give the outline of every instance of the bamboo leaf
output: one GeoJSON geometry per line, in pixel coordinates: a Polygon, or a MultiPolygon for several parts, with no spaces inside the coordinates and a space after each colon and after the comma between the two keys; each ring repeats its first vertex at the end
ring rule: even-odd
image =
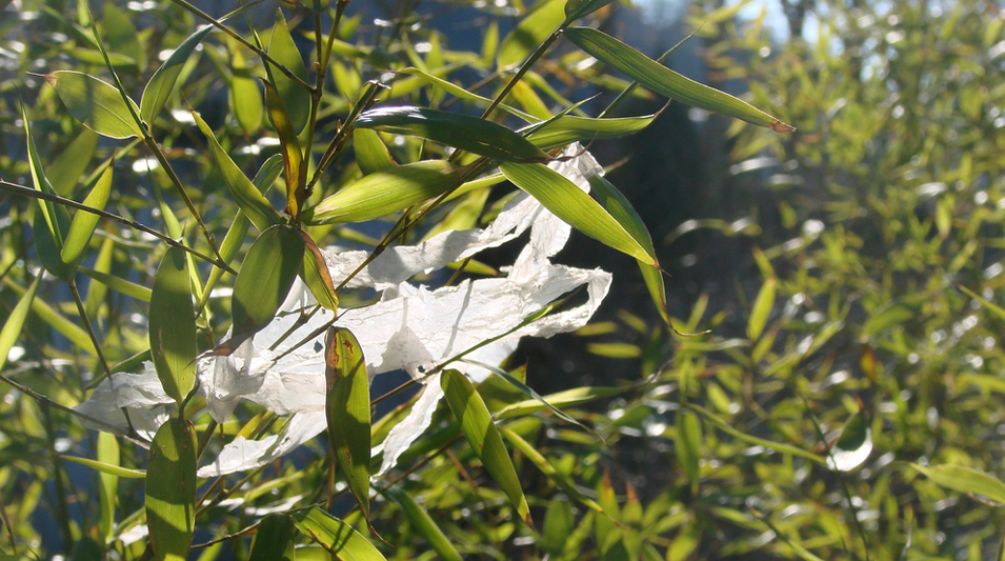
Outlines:
{"type": "Polygon", "coordinates": [[[386,492],[401,508],[407,518],[416,531],[424,537],[440,558],[446,561],[463,561],[463,558],[426,510],[421,507],[406,491],[398,489],[391,489],[386,492]]]}
{"type": "Polygon", "coordinates": [[[184,561],[187,557],[194,529],[196,489],[196,434],[191,424],[183,419],[173,418],[163,424],[157,432],[152,443],[146,481],[145,507],[152,551],[157,561],[184,561]]]}
{"type": "Polygon", "coordinates": [[[461,424],[462,431],[489,474],[499,485],[507,496],[521,518],[527,523],[531,523],[529,508],[518,476],[500,435],[483,400],[467,377],[455,370],[445,370],[441,377],[441,384],[450,409],[455,417],[461,424]]]}
{"type": "MultiPolygon", "coordinates": [[[[133,118],[131,112],[116,87],[98,78],[76,71],[58,71],[49,75],[49,79],[55,88],[58,95],[72,116],[85,126],[97,133],[110,138],[121,139],[143,135],[133,118]]],[[[130,99],[133,111],[140,111],[130,99]]]]}
{"type": "Polygon", "coordinates": [[[193,113],[196,123],[208,140],[211,156],[221,174],[228,189],[241,209],[259,230],[263,231],[275,224],[281,223],[281,218],[265,197],[245,175],[233,161],[217,140],[211,129],[198,114],[193,113]]]}
{"type": "MultiPolygon", "coordinates": [[[[83,329],[67,319],[55,309],[48,304],[41,298],[31,300],[31,311],[51,327],[69,340],[76,348],[86,350],[91,356],[95,354],[94,346],[88,335],[83,329]]],[[[7,277],[3,282],[18,294],[23,296],[28,290],[16,284],[7,277]]]]}
{"type": "Polygon", "coordinates": [[[527,164],[505,163],[500,165],[500,169],[505,176],[518,187],[532,196],[562,220],[589,236],[648,265],[657,266],[655,255],[648,251],[626,230],[625,226],[616,219],[596,201],[583,191],[574,183],[557,172],[542,164],[527,164]]]}
{"type": "Polygon", "coordinates": [[[613,139],[634,134],[645,129],[655,120],[658,114],[638,117],[608,118],[590,118],[571,115],[564,115],[553,120],[545,126],[540,126],[526,136],[528,140],[544,150],[566,145],[576,141],[586,142],[593,140],[613,139]]]}
{"type": "Polygon", "coordinates": [[[915,463],[910,466],[937,484],[953,491],[983,496],[1005,506],[1005,483],[998,479],[986,473],[966,466],[947,464],[926,467],[915,463]]]}
{"type": "Polygon", "coordinates": [[[46,174],[56,193],[65,197],[70,197],[80,178],[84,176],[90,162],[96,150],[98,137],[91,129],[83,128],[80,133],[52,162],[48,167],[46,174]]]}
{"type": "Polygon", "coordinates": [[[700,460],[702,452],[702,434],[700,420],[692,411],[682,410],[677,415],[676,429],[675,450],[678,459],[688,479],[692,484],[698,482],[700,460]]]}
{"type": "Polygon", "coordinates": [[[411,106],[383,107],[363,112],[354,124],[358,128],[371,128],[392,133],[416,136],[502,161],[515,161],[522,162],[547,160],[547,155],[542,150],[518,134],[496,123],[468,115],[411,106]]]}
{"type": "MultiPolygon", "coordinates": [[[[271,76],[279,97],[289,118],[290,126],[294,135],[299,134],[306,124],[309,116],[311,102],[309,93],[304,87],[281,72],[271,68],[271,76]]],[[[271,36],[268,51],[269,56],[292,72],[293,74],[306,81],[307,75],[302,56],[293,39],[281,12],[277,11],[277,18],[271,36]]]]}
{"type": "Polygon", "coordinates": [[[348,329],[332,327],[328,330],[325,345],[326,402],[325,406],[329,440],[341,470],[365,518],[369,518],[369,471],[371,440],[371,423],[369,379],[362,350],[356,338],[348,329]]]}
{"type": "Polygon", "coordinates": [[[446,192],[460,183],[460,176],[445,160],[429,160],[399,166],[370,174],[341,188],[338,192],[326,198],[307,213],[310,223],[321,224],[368,221],[398,211],[446,192]]]}
{"type": "Polygon", "coordinates": [[[264,518],[259,525],[252,545],[249,561],[293,561],[296,557],[293,540],[295,528],[291,518],[284,515],[269,515],[264,518]]]}
{"type": "Polygon", "coordinates": [[[150,288],[145,287],[109,273],[87,268],[80,268],[78,272],[82,273],[97,282],[120,293],[144,302],[150,302],[152,296],[152,292],[150,288]]]}
{"type": "Polygon", "coordinates": [[[283,167],[286,186],[287,213],[295,219],[298,217],[306,196],[305,189],[305,176],[306,168],[302,166],[303,158],[299,143],[285,108],[275,89],[269,83],[265,81],[266,103],[270,120],[278,133],[281,145],[284,167],[283,167]]]}
{"type": "Polygon", "coordinates": [[[574,512],[568,501],[560,497],[556,497],[550,501],[546,510],[542,528],[542,537],[541,546],[549,555],[554,556],[560,555],[566,544],[575,522],[574,512]]]}
{"type": "Polygon", "coordinates": [[[341,561],[386,561],[385,557],[362,535],[357,532],[347,523],[329,514],[317,506],[294,517],[294,523],[299,531],[308,536],[341,561]]]}
{"type": "Polygon", "coordinates": [[[234,49],[231,53],[231,60],[233,71],[229,84],[229,99],[233,113],[238,123],[247,135],[252,135],[261,127],[264,111],[262,96],[259,90],[257,81],[249,76],[250,71],[245,65],[244,59],[239,49],[234,49]]]}
{"type": "Polygon", "coordinates": [[[649,58],[630,46],[596,29],[584,27],[572,27],[565,30],[565,36],[582,49],[599,60],[623,72],[647,88],[659,94],[684,103],[718,113],[738,118],[757,125],[769,127],[779,132],[792,132],[794,128],[738,98],[690,79],[649,58]]]}
{"type": "Polygon", "coordinates": [[[776,278],[772,277],[765,280],[755,300],[747,325],[747,336],[750,341],[756,341],[762,334],[774,305],[777,283],[776,278]]]}
{"type": "Polygon", "coordinates": [[[365,175],[394,167],[396,163],[377,132],[373,130],[354,128],[353,133],[353,144],[355,155],[355,161],[365,175]]]}
{"type": "Polygon", "coordinates": [[[171,246],[165,254],[156,273],[152,290],[149,309],[149,341],[152,359],[159,379],[166,393],[180,404],[194,388],[196,378],[195,363],[197,348],[195,329],[195,313],[185,251],[171,246]]]}
{"type": "Polygon", "coordinates": [[[65,455],[60,455],[62,459],[88,467],[102,474],[106,474],[127,479],[144,479],[148,473],[144,470],[128,468],[105,461],[100,461],[87,458],[65,455]]]}
{"type": "Polygon", "coordinates": [[[499,430],[510,444],[532,463],[547,477],[568,495],[595,512],[604,512],[604,508],[594,500],[588,497],[576,487],[575,483],[566,475],[558,471],[550,461],[539,451],[518,434],[510,429],[502,426],[499,430]]]}
{"type": "MultiPolygon", "coordinates": [[[[99,471],[99,510],[100,514],[99,527],[105,542],[112,536],[115,530],[115,512],[117,500],[117,488],[119,475],[113,472],[99,471]]],[[[120,463],[120,451],[118,441],[115,435],[105,432],[99,432],[97,439],[97,460],[105,466],[121,468],[120,463]]]]}
{"type": "Polygon", "coordinates": [[[566,22],[570,22],[588,15],[611,3],[614,0],[567,0],[565,7],[566,22]]]}
{"type": "Polygon", "coordinates": [[[321,251],[311,237],[305,231],[299,231],[300,236],[303,240],[305,248],[303,264],[300,275],[311,292],[318,304],[329,310],[336,311],[339,304],[339,300],[329,268],[321,251]]]}
{"type": "Polygon", "coordinates": [[[303,240],[293,228],[283,225],[275,225],[262,232],[251,247],[237,275],[232,298],[233,334],[238,338],[250,336],[271,321],[288,293],[302,265],[304,249],[303,240]]]}
{"type": "Polygon", "coordinates": [[[542,0],[503,40],[499,48],[497,61],[500,69],[519,64],[553,32],[560,26],[565,18],[565,0],[542,0]]]}
{"type": "MultiPolygon", "coordinates": [[[[69,218],[64,207],[38,198],[38,211],[33,218],[32,231],[38,256],[46,270],[60,278],[66,278],[71,271],[61,258],[64,232],[68,229],[69,218]]],[[[41,160],[31,130],[31,125],[26,108],[22,106],[21,111],[24,124],[28,162],[35,190],[42,193],[56,194],[41,164],[41,160]]]]}
{"type": "MultiPolygon", "coordinates": [[[[101,217],[94,213],[77,210],[71,221],[61,249],[60,256],[62,261],[75,269],[77,265],[82,258],[93,233],[101,217]]],[[[82,203],[90,208],[104,209],[111,193],[113,167],[110,163],[97,180],[90,192],[82,203]]]]}
{"type": "Polygon", "coordinates": [[[140,104],[140,117],[151,125],[163,107],[174,91],[177,80],[185,64],[190,56],[196,49],[202,40],[212,29],[212,25],[203,25],[190,35],[180,44],[153,74],[144,89],[140,104]]]}
{"type": "MultiPolygon", "coordinates": [[[[543,400],[552,406],[558,407],[579,405],[600,399],[617,395],[624,392],[623,388],[609,387],[579,387],[543,396],[543,400]]],[[[496,412],[495,417],[500,420],[524,416],[545,410],[549,407],[536,398],[510,403],[496,412]]]]}
{"type": "Polygon", "coordinates": [[[20,298],[0,329],[0,370],[1,372],[9,354],[21,333],[42,277],[40,273],[20,298]]]}

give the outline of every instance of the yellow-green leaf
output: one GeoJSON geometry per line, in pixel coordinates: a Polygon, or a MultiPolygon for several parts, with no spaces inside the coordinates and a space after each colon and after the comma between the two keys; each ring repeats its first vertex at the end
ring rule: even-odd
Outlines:
{"type": "Polygon", "coordinates": [[[166,393],[180,404],[194,388],[196,378],[195,363],[197,348],[195,329],[195,313],[189,276],[186,264],[186,253],[178,247],[170,247],[165,254],[156,273],[149,308],[149,340],[151,355],[157,374],[166,393]]]}
{"type": "MultiPolygon", "coordinates": [[[[102,537],[107,541],[113,535],[115,528],[115,512],[117,501],[117,489],[119,474],[114,472],[99,471],[99,526],[102,537]]],[[[97,439],[97,460],[105,466],[123,469],[120,465],[120,450],[116,436],[106,432],[99,432],[97,439]]]]}
{"type": "Polygon", "coordinates": [[[317,507],[313,507],[309,510],[294,516],[294,523],[299,531],[312,539],[333,555],[340,561],[386,561],[385,557],[365,537],[354,530],[352,526],[317,507]]]}
{"type": "Polygon", "coordinates": [[[262,231],[275,224],[281,223],[281,218],[269,202],[233,161],[217,140],[211,129],[198,114],[192,113],[198,126],[209,142],[210,154],[231,194],[241,209],[258,229],[262,231]]]}
{"type": "Polygon", "coordinates": [[[265,81],[266,103],[270,120],[277,131],[279,136],[284,166],[284,176],[286,184],[286,199],[287,203],[286,212],[295,219],[299,216],[306,195],[305,188],[305,177],[306,167],[302,166],[303,158],[297,137],[283,103],[275,89],[269,83],[265,81]]]}
{"type": "MultiPolygon", "coordinates": [[[[108,461],[100,461],[87,458],[65,455],[59,456],[64,460],[79,464],[95,470],[102,474],[129,479],[140,479],[145,478],[147,472],[143,470],[124,467],[108,461]]],[[[99,436],[103,435],[108,433],[100,433],[99,436]]],[[[110,435],[114,440],[114,435],[110,435]]],[[[115,448],[117,451],[117,443],[115,448]]],[[[107,449],[106,452],[111,453],[107,449]]]]}
{"type": "Polygon", "coordinates": [[[326,198],[308,212],[308,221],[318,224],[368,221],[398,211],[446,192],[460,183],[460,176],[449,163],[443,160],[429,160],[399,166],[370,174],[341,188],[338,192],[326,198]]]}
{"type": "Polygon", "coordinates": [[[300,275],[311,292],[318,304],[329,310],[336,311],[339,304],[339,300],[330,271],[322,253],[312,238],[305,231],[299,231],[305,246],[303,265],[300,275]]]}
{"type": "Polygon", "coordinates": [[[387,132],[421,137],[483,156],[503,161],[544,161],[548,156],[539,148],[515,132],[499,124],[469,115],[411,106],[372,108],[361,114],[355,123],[356,128],[371,128],[387,132]]]}
{"type": "MultiPolygon", "coordinates": [[[[131,112],[116,87],[98,78],[76,71],[58,71],[51,74],[49,78],[53,84],[58,95],[72,116],[85,126],[104,136],[117,139],[129,138],[135,136],[142,136],[142,132],[134,120],[131,112]]],[[[133,102],[129,100],[133,110],[138,114],[139,110],[133,102]]]]}
{"type": "MultiPolygon", "coordinates": [[[[88,335],[83,329],[67,319],[58,311],[44,301],[44,299],[31,299],[31,310],[43,321],[70,341],[76,348],[84,350],[93,356],[96,352],[92,342],[88,335]]],[[[28,289],[18,285],[8,278],[3,278],[4,284],[22,296],[27,293],[28,289]]]]}
{"type": "Polygon", "coordinates": [[[700,459],[702,454],[702,434],[700,420],[693,412],[686,410],[680,410],[677,415],[676,426],[675,453],[689,481],[693,483],[698,481],[700,459]]]}
{"type": "Polygon", "coordinates": [[[570,22],[588,15],[611,3],[614,0],[567,0],[565,7],[566,21],[570,22]]]}
{"type": "Polygon", "coordinates": [[[86,268],[80,268],[79,272],[87,276],[98,283],[118,292],[144,302],[150,302],[152,295],[151,289],[147,287],[137,284],[120,277],[102,271],[86,268]]]}
{"type": "Polygon", "coordinates": [[[532,196],[562,220],[589,236],[648,265],[654,266],[658,264],[655,255],[642,246],[626,229],[624,225],[615,218],[602,206],[574,183],[557,172],[542,164],[527,164],[505,163],[500,165],[500,169],[505,176],[518,187],[532,196]]]}
{"type": "MultiPolygon", "coordinates": [[[[81,259],[95,229],[101,217],[96,214],[78,209],[73,216],[60,253],[61,261],[75,268],[81,259]]],[[[90,192],[82,203],[89,207],[103,210],[111,193],[113,165],[108,165],[105,170],[99,177],[90,192]]]]}
{"type": "Polygon", "coordinates": [[[565,0],[542,0],[535,7],[503,40],[498,50],[498,67],[505,68],[520,63],[552,33],[559,27],[565,18],[565,0]]]}
{"type": "Polygon", "coordinates": [[[654,114],[640,117],[606,118],[590,118],[571,115],[564,115],[551,121],[527,135],[527,139],[544,150],[556,147],[563,146],[576,141],[587,142],[593,140],[612,139],[634,134],[647,128],[658,116],[654,114]]]}
{"type": "Polygon", "coordinates": [[[233,335],[237,338],[249,336],[263,327],[271,321],[287,295],[302,265],[304,249],[303,240],[294,228],[284,225],[275,225],[262,232],[251,247],[238,273],[232,297],[233,335]]]}
{"type": "Polygon", "coordinates": [[[362,350],[356,337],[346,328],[330,327],[326,337],[325,357],[326,395],[326,416],[329,440],[340,469],[343,474],[365,517],[369,517],[369,471],[371,440],[371,424],[369,379],[362,350]]]}
{"type": "Polygon", "coordinates": [[[568,495],[595,512],[603,512],[604,508],[594,500],[583,494],[566,474],[559,472],[545,456],[517,433],[505,427],[501,427],[500,432],[512,446],[539,469],[538,470],[552,481],[568,495]]]}
{"type": "Polygon", "coordinates": [[[983,496],[1005,506],[1005,483],[989,474],[966,466],[947,464],[932,466],[922,466],[918,464],[911,464],[912,468],[930,479],[937,484],[953,491],[983,496]]]}
{"type": "MultiPolygon", "coordinates": [[[[71,268],[64,263],[61,257],[64,232],[68,230],[69,217],[64,207],[38,198],[38,211],[34,215],[32,227],[36,249],[40,260],[47,271],[60,278],[66,278],[71,272],[71,268]]],[[[34,187],[36,191],[48,194],[56,194],[41,164],[41,160],[31,132],[31,125],[26,108],[22,105],[21,110],[25,132],[28,163],[34,187]]]]}
{"type": "Polygon", "coordinates": [[[0,370],[2,370],[10,351],[13,347],[21,333],[33,300],[42,277],[41,273],[35,279],[29,287],[19,299],[18,302],[7,317],[0,332],[0,370]]]}
{"type": "Polygon", "coordinates": [[[470,445],[481,460],[487,472],[500,486],[522,519],[530,524],[530,511],[518,476],[500,435],[482,398],[477,392],[473,384],[461,373],[455,370],[445,370],[441,376],[441,384],[450,409],[455,417],[461,424],[461,429],[470,445]]]}
{"type": "Polygon", "coordinates": [[[790,132],[794,129],[789,125],[736,97],[688,78],[651,59],[625,43],[596,29],[585,27],[573,27],[565,30],[565,36],[582,49],[599,60],[626,74],[650,90],[675,100],[714,112],[738,118],[757,125],[769,127],[780,132],[790,132]]]}
{"type": "Polygon", "coordinates": [[[173,418],[163,424],[157,432],[152,443],[146,479],[145,507],[152,551],[157,561],[184,561],[187,557],[195,524],[196,474],[196,453],[197,447],[196,434],[191,424],[183,419],[173,418]]]}
{"type": "Polygon", "coordinates": [[[265,517],[259,525],[252,546],[249,561],[293,561],[296,557],[293,540],[295,528],[291,518],[284,515],[270,515],[265,517]]]}
{"type": "Polygon", "coordinates": [[[749,340],[756,341],[762,334],[774,305],[777,283],[776,278],[772,277],[765,280],[755,300],[747,325],[747,335],[749,340]]]}
{"type": "MultiPolygon", "coordinates": [[[[299,134],[306,124],[309,116],[311,102],[309,92],[299,83],[290,78],[272,66],[270,70],[275,87],[288,115],[291,128],[294,134],[299,134]]],[[[297,76],[305,81],[307,76],[303,58],[292,37],[282,13],[277,11],[277,19],[272,31],[268,52],[269,56],[297,76]]]]}
{"type": "Polygon", "coordinates": [[[52,162],[47,168],[46,174],[56,193],[65,197],[71,196],[75,187],[84,175],[96,150],[98,137],[91,129],[83,128],[80,133],[52,162]]]}
{"type": "Polygon", "coordinates": [[[463,561],[463,558],[426,510],[419,505],[406,491],[398,489],[391,489],[386,492],[402,509],[414,529],[425,538],[440,558],[446,561],[463,561]]]}
{"type": "Polygon", "coordinates": [[[149,124],[152,124],[158,114],[174,91],[177,80],[186,62],[207,33],[212,30],[212,26],[207,24],[199,28],[182,42],[153,74],[144,89],[140,104],[140,114],[142,119],[149,124]]]}
{"type": "Polygon", "coordinates": [[[354,128],[353,133],[353,145],[356,163],[365,175],[393,167],[397,164],[375,130],[354,128]]]}

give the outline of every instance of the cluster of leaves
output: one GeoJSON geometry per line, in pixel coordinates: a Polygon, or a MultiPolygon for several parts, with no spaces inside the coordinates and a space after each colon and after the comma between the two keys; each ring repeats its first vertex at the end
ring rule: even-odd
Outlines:
{"type": "MultiPolygon", "coordinates": [[[[668,240],[670,252],[705,231],[715,245],[741,248],[749,259],[736,259],[722,290],[680,304],[680,330],[704,335],[678,339],[671,345],[632,315],[584,330],[597,354],[640,358],[644,374],[656,371],[659,382],[639,398],[624,401],[613,411],[625,448],[639,455],[674,454],[673,472],[656,478],[643,458],[625,477],[654,491],[645,516],[669,522],[657,529],[673,540],[671,559],[767,558],[790,559],[1000,559],[1003,551],[1003,393],[1002,226],[1005,215],[1004,134],[1005,23],[995,2],[834,2],[788,1],[792,39],[778,46],[764,28],[765,14],[750,21],[735,18],[743,3],[721,10],[712,1],[690,13],[708,47],[709,77],[748,81],[755,102],[779,107],[779,116],[799,129],[792,137],[778,137],[739,123],[729,124],[731,168],[723,180],[735,198],[746,197],[747,216],[715,214],[683,224],[668,240]]],[[[687,277],[689,268],[663,260],[669,271],[687,277]]]]}
{"type": "MultiPolygon", "coordinates": [[[[110,2],[94,15],[86,3],[19,2],[20,34],[11,29],[10,57],[23,80],[4,83],[6,91],[21,86],[21,101],[5,98],[24,152],[0,161],[9,219],[0,231],[4,303],[11,309],[0,333],[4,427],[2,482],[6,557],[39,558],[62,548],[75,559],[172,559],[220,557],[370,559],[432,557],[459,559],[461,550],[498,558],[646,556],[659,559],[668,544],[631,492],[621,502],[595,459],[602,415],[559,410],[637,388],[579,388],[543,398],[527,386],[519,368],[477,384],[444,362],[437,369],[446,399],[429,432],[399,459],[402,470],[371,482],[371,454],[408,406],[375,420],[363,350],[351,331],[330,325],[324,350],[328,443],[312,442],[303,456],[214,481],[198,481],[198,458],[227,441],[275,434],[284,420],[248,403],[224,423],[211,419],[197,385],[201,358],[229,355],[273,320],[298,277],[322,310],[341,311],[367,297],[342,291],[352,278],[332,278],[319,245],[341,240],[367,246],[371,260],[420,228],[467,229],[500,208],[488,196],[510,183],[582,233],[637,260],[658,313],[668,320],[663,280],[650,236],[627,200],[601,176],[591,178],[592,195],[547,165],[569,144],[627,135],[647,127],[656,116],[609,118],[617,101],[646,90],[784,133],[792,127],[737,98],[688,79],[582,21],[596,23],[611,12],[610,0],[548,0],[517,8],[518,24],[499,39],[500,8],[463,8],[488,22],[482,54],[450,51],[444,36],[409,7],[383,20],[342,0],[280,6],[269,25],[255,25],[246,6],[217,19],[184,0],[124,8],[110,2]],[[151,361],[172,413],[150,439],[132,428],[123,436],[82,432],[79,422],[108,426],[73,409],[113,374],[134,371],[151,361]],[[616,87],[616,102],[593,118],[574,97],[585,80],[616,87]],[[591,459],[540,451],[558,418],[591,459]],[[353,224],[385,219],[375,240],[353,224]],[[209,113],[224,98],[229,108],[219,120],[209,113]],[[612,77],[593,61],[626,74],[631,82],[612,77]],[[533,511],[544,513],[540,528],[531,523],[533,511]]],[[[463,262],[454,274],[498,274],[483,263],[463,262]]]]}

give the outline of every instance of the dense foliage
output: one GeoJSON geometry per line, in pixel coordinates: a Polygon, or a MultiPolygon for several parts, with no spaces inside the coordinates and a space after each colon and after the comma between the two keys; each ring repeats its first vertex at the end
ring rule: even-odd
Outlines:
{"type": "Polygon", "coordinates": [[[0,336],[0,505],[4,559],[196,559],[990,559],[1002,557],[1002,384],[1001,227],[1005,25],[992,2],[940,3],[900,0],[873,5],[781,0],[791,40],[773,41],[761,18],[709,0],[688,13],[715,89],[687,79],[617,39],[615,17],[632,7],[603,0],[492,3],[311,1],[199,7],[182,0],[122,4],[20,0],[4,6],[1,142],[0,304],[7,312],[0,336]],[[703,133],[728,150],[706,174],[731,199],[655,239],[617,184],[640,160],[604,174],[586,149],[663,126],[662,114],[627,115],[628,108],[669,99],[688,104],[703,133]],[[614,360],[602,386],[548,379],[560,392],[542,396],[531,387],[549,374],[510,357],[520,340],[576,331],[560,340],[614,360]],[[611,285],[606,271],[558,264],[572,228],[592,239],[573,241],[626,257],[646,308],[616,310],[637,297],[612,292],[597,322],[587,324],[611,285]]]}

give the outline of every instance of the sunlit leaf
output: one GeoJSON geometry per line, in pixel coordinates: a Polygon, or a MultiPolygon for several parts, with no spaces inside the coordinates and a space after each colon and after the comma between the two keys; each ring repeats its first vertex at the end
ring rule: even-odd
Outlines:
{"type": "Polygon", "coordinates": [[[52,162],[46,169],[46,174],[56,193],[65,197],[71,196],[74,189],[84,175],[97,147],[98,135],[89,129],[83,128],[80,133],[52,162]]]}
{"type": "Polygon", "coordinates": [[[552,33],[558,28],[565,18],[565,0],[542,0],[535,7],[503,40],[499,48],[498,57],[498,64],[501,69],[520,63],[552,33]]]}
{"type": "Polygon", "coordinates": [[[421,137],[470,152],[502,161],[544,161],[548,156],[539,148],[518,134],[496,123],[468,115],[411,106],[382,107],[365,111],[354,124],[358,128],[371,128],[387,132],[421,137]]]}
{"type": "MultiPolygon", "coordinates": [[[[303,129],[307,122],[309,115],[311,102],[309,92],[300,84],[273,67],[271,73],[275,86],[289,119],[291,129],[296,136],[303,129]]],[[[286,21],[281,12],[277,11],[276,22],[273,28],[268,48],[268,53],[272,58],[301,79],[306,79],[306,70],[302,56],[293,39],[287,26],[286,21]]]]}
{"type": "Polygon", "coordinates": [[[431,160],[398,166],[370,174],[341,188],[338,192],[326,198],[308,212],[307,218],[311,223],[322,224],[344,222],[360,222],[375,219],[403,209],[441,194],[460,183],[460,177],[450,164],[442,160],[431,160]]]}
{"type": "Polygon", "coordinates": [[[566,21],[573,21],[582,18],[594,12],[611,3],[614,0],[567,0],[565,7],[566,21]]]}
{"type": "Polygon", "coordinates": [[[636,117],[608,118],[591,118],[572,115],[563,115],[527,135],[528,140],[543,149],[548,149],[566,145],[576,141],[587,142],[593,140],[614,139],[634,134],[645,129],[655,121],[657,115],[651,115],[636,117]]]}
{"type": "Polygon", "coordinates": [[[1005,483],[989,474],[972,468],[960,465],[946,464],[934,466],[923,466],[915,463],[910,466],[939,485],[953,491],[977,495],[990,499],[1005,506],[1005,483]]]}
{"type": "Polygon", "coordinates": [[[225,182],[229,191],[242,210],[259,230],[263,231],[274,224],[278,224],[281,220],[278,214],[261,192],[247,177],[233,161],[217,140],[211,129],[198,114],[192,113],[199,128],[206,137],[209,144],[210,154],[225,182]]]}
{"type": "Polygon", "coordinates": [[[438,555],[440,559],[447,561],[462,561],[463,558],[427,511],[418,504],[412,496],[403,490],[397,489],[391,489],[386,492],[402,509],[411,524],[415,529],[429,544],[438,555]]]}
{"type": "Polygon", "coordinates": [[[676,428],[675,451],[678,459],[689,481],[693,483],[698,482],[700,460],[702,455],[702,436],[700,420],[692,411],[682,410],[677,414],[676,428]]]}
{"type": "Polygon", "coordinates": [[[150,288],[134,283],[123,278],[112,274],[92,269],[82,267],[78,271],[92,279],[98,283],[118,292],[144,302],[150,302],[152,295],[150,288]]]}
{"type": "Polygon", "coordinates": [[[340,561],[386,561],[385,557],[363,536],[357,532],[348,524],[317,507],[313,507],[309,510],[294,516],[294,522],[298,530],[309,537],[335,556],[340,561]]]}
{"type": "MultiPolygon", "coordinates": [[[[105,461],[100,461],[87,458],[65,455],[61,455],[62,459],[93,469],[102,474],[129,479],[141,479],[146,477],[146,471],[138,469],[129,468],[105,461]]],[[[113,437],[115,435],[108,435],[113,437]]]]}
{"type": "Polygon", "coordinates": [[[446,370],[441,377],[441,384],[448,404],[454,416],[461,424],[461,429],[470,445],[481,460],[487,472],[499,485],[507,496],[521,518],[530,524],[530,511],[522,489],[522,485],[500,435],[483,400],[467,377],[455,370],[446,370]]]}
{"type": "Polygon", "coordinates": [[[275,225],[262,232],[251,247],[238,273],[232,297],[233,335],[238,338],[249,336],[270,322],[286,297],[303,263],[304,243],[300,236],[293,228],[283,225],[275,225]]]}
{"type": "Polygon", "coordinates": [[[353,133],[353,146],[355,154],[355,161],[362,171],[364,175],[388,169],[396,165],[390,153],[376,131],[368,129],[354,128],[353,133]]]}
{"type": "Polygon", "coordinates": [[[765,280],[756,298],[747,323],[747,336],[749,340],[756,341],[763,332],[774,306],[775,296],[777,283],[776,278],[772,277],[765,280]]]}
{"type": "Polygon", "coordinates": [[[155,275],[149,309],[149,341],[152,359],[165,392],[180,404],[195,386],[195,361],[197,350],[195,327],[195,314],[185,252],[178,247],[170,247],[165,254],[155,275]]]}
{"type": "Polygon", "coordinates": [[[648,265],[656,265],[657,261],[654,255],[648,251],[627,231],[625,227],[597,202],[574,183],[557,172],[542,164],[527,164],[505,163],[499,166],[503,174],[518,187],[531,195],[558,217],[585,234],[648,265]]]}
{"type": "Polygon", "coordinates": [[[559,555],[564,548],[575,523],[575,517],[571,504],[559,496],[550,501],[547,507],[542,527],[542,537],[541,546],[544,551],[553,556],[559,555]]]}
{"type": "Polygon", "coordinates": [[[299,216],[304,201],[306,197],[304,175],[306,168],[302,165],[303,157],[297,137],[283,103],[275,89],[269,83],[265,81],[266,103],[270,120],[277,131],[279,136],[284,166],[284,176],[286,184],[286,212],[295,219],[299,216]]]}
{"type": "MultiPolygon", "coordinates": [[[[115,529],[115,513],[117,502],[118,476],[116,473],[99,471],[99,504],[100,520],[99,525],[102,537],[107,541],[113,534],[115,529]]],[[[105,466],[119,466],[120,460],[120,451],[118,441],[115,435],[105,432],[99,432],[97,439],[97,460],[105,466]]]]}
{"type": "MultiPolygon", "coordinates": [[[[58,277],[65,278],[71,273],[71,269],[62,259],[61,254],[65,232],[68,230],[70,221],[66,209],[62,206],[39,198],[32,226],[35,244],[38,256],[46,270],[58,277]]],[[[37,147],[33,138],[31,125],[26,108],[22,106],[21,111],[26,140],[26,151],[34,188],[39,192],[52,195],[55,191],[43,169],[37,147]]]]}
{"type": "Polygon", "coordinates": [[[144,89],[140,104],[140,114],[142,119],[151,125],[163,107],[174,91],[177,80],[186,62],[202,40],[212,29],[212,25],[205,25],[200,27],[180,44],[153,74],[144,89]]]}
{"type": "Polygon", "coordinates": [[[155,435],[150,451],[150,459],[147,470],[145,497],[145,506],[151,546],[157,561],[184,561],[187,557],[195,524],[196,474],[196,434],[191,424],[185,420],[175,418],[164,423],[155,435]]]}
{"type": "Polygon", "coordinates": [[[552,463],[538,450],[517,433],[505,427],[501,427],[500,432],[512,446],[539,469],[538,470],[552,481],[568,495],[595,512],[604,512],[603,507],[596,501],[584,494],[568,476],[558,471],[552,463]]]}
{"type": "MultiPolygon", "coordinates": [[[[115,86],[98,78],[76,71],[58,71],[50,74],[49,79],[53,84],[58,95],[72,116],[85,126],[99,134],[110,138],[121,139],[136,136],[142,136],[142,132],[134,120],[131,111],[115,86]]],[[[139,113],[139,108],[130,100],[133,112],[139,113]]]]}
{"type": "MultiPolygon", "coordinates": [[[[78,209],[72,218],[61,249],[60,256],[63,262],[75,268],[82,258],[93,233],[101,217],[96,214],[78,209]]],[[[85,206],[103,210],[111,194],[113,166],[109,164],[100,176],[83,202],[85,206]]]]}
{"type": "MultiPolygon", "coordinates": [[[[84,329],[65,318],[62,314],[40,298],[30,300],[31,311],[52,328],[70,341],[77,349],[81,349],[93,355],[95,354],[93,343],[84,329]]],[[[4,284],[20,296],[27,293],[28,289],[13,282],[8,278],[4,278],[4,284]]]]}
{"type": "Polygon", "coordinates": [[[666,67],[617,39],[596,29],[584,27],[573,27],[565,30],[565,36],[582,49],[599,60],[623,72],[650,90],[675,100],[714,112],[734,117],[781,132],[792,132],[792,127],[738,98],[690,79],[666,67]]]}
{"type": "Polygon", "coordinates": [[[369,379],[362,350],[355,336],[347,328],[333,327],[328,330],[325,343],[325,354],[326,398],[325,407],[329,441],[340,468],[365,517],[369,512],[369,471],[371,440],[371,425],[369,379]]]}
{"type": "Polygon", "coordinates": [[[305,246],[303,266],[300,275],[318,303],[325,308],[334,311],[338,309],[339,300],[329,268],[321,251],[312,238],[305,231],[299,231],[305,246]]]}
{"type": "Polygon", "coordinates": [[[233,71],[229,85],[229,100],[235,119],[247,135],[255,134],[261,126],[264,113],[264,107],[257,80],[250,76],[250,70],[245,67],[244,57],[236,47],[231,54],[231,60],[233,71]]]}
{"type": "Polygon", "coordinates": [[[6,318],[0,331],[0,370],[1,372],[9,354],[21,333],[42,277],[38,275],[20,298],[13,309],[6,318]]]}

